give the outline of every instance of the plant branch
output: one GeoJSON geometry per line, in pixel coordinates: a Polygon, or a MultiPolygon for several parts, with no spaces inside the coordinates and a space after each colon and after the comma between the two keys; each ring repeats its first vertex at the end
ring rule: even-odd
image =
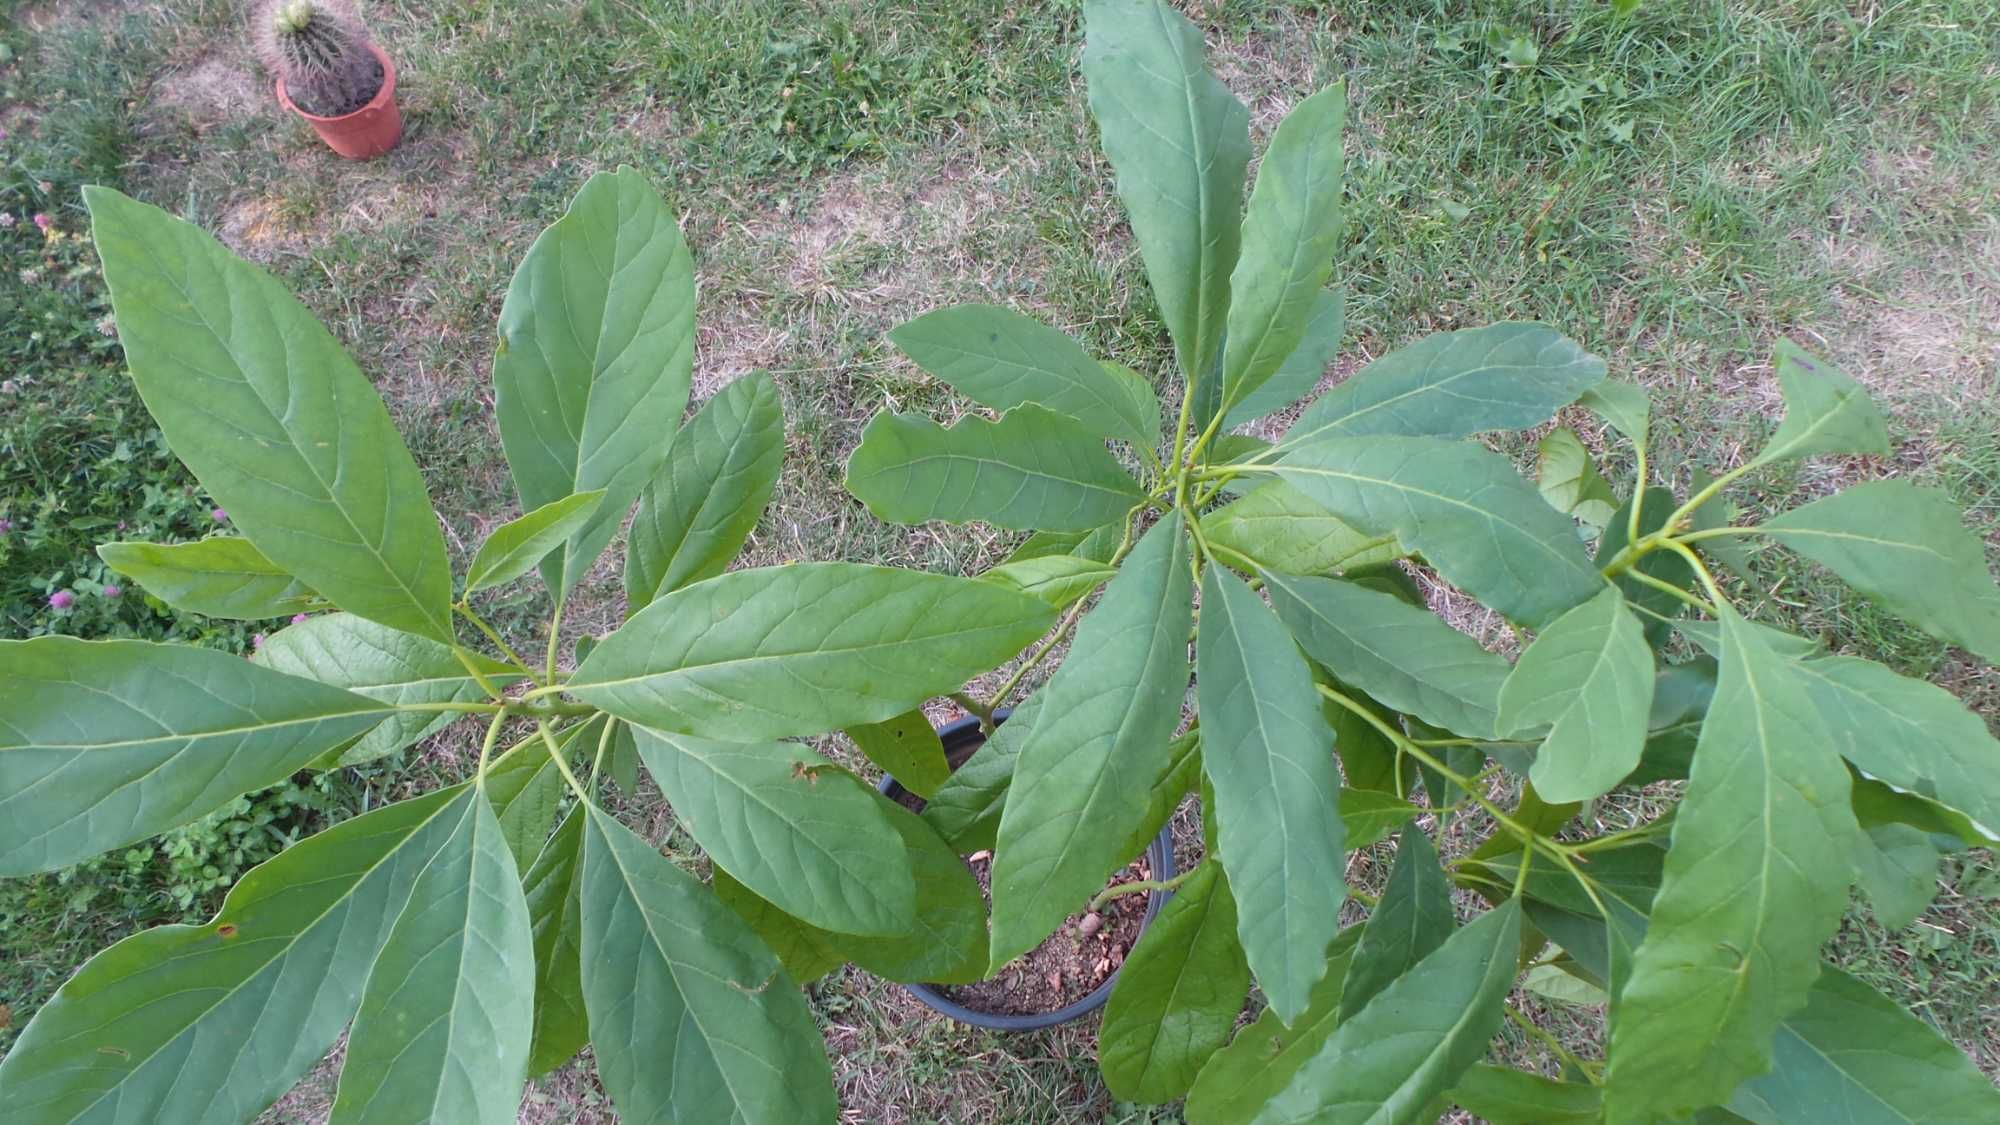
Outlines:
{"type": "Polygon", "coordinates": [[[1718,613],[1716,605],[1693,594],[1645,572],[1634,569],[1628,572],[1627,576],[1643,584],[1670,594],[1689,605],[1713,616],[1718,613]]]}
{"type": "Polygon", "coordinates": [[[490,753],[504,724],[510,716],[510,711],[504,707],[496,710],[485,734],[480,750],[476,770],[477,781],[483,786],[490,753]]]}
{"type": "Polygon", "coordinates": [[[947,697],[969,713],[978,718],[982,734],[990,737],[995,729],[992,705],[982,703],[967,691],[947,692],[947,697]]]}
{"type": "Polygon", "coordinates": [[[562,597],[558,595],[551,618],[546,651],[544,684],[554,684],[556,680],[557,654],[565,603],[562,597]]]}
{"type": "Polygon", "coordinates": [[[591,767],[590,783],[594,787],[605,757],[615,727],[619,720],[607,714],[605,718],[605,726],[600,735],[599,743],[591,767]]]}
{"type": "Polygon", "coordinates": [[[490,698],[502,703],[506,702],[506,696],[490,682],[472,661],[468,652],[459,645],[453,644],[451,649],[455,657],[468,674],[490,698]]]}
{"type": "Polygon", "coordinates": [[[525,672],[539,683],[544,682],[537,678],[533,666],[521,658],[491,626],[469,606],[469,602],[462,600],[454,604],[453,608],[475,626],[502,654],[505,658],[525,672]]]}
{"type": "Polygon", "coordinates": [[[1577,1056],[1566,1048],[1553,1034],[1538,1026],[1508,1003],[1504,1009],[1509,1018],[1525,1032],[1551,1050],[1568,1066],[1583,1074],[1594,1085],[1602,1084],[1597,1065],[1577,1056]]]}
{"type": "Polygon", "coordinates": [[[1090,901],[1088,912],[1097,912],[1111,899],[1123,895],[1143,892],[1164,891],[1173,891],[1189,880],[1202,867],[1200,863],[1186,871],[1168,880],[1139,880],[1110,886],[1090,901]]]}
{"type": "Polygon", "coordinates": [[[546,720],[537,720],[537,731],[559,771],[579,799],[589,802],[590,798],[587,790],[577,779],[565,760],[563,752],[555,741],[546,720]]]}
{"type": "Polygon", "coordinates": [[[1726,526],[1695,531],[1673,537],[1673,541],[1685,544],[1689,544],[1720,537],[1760,534],[1764,532],[1762,526],[1726,526]]]}

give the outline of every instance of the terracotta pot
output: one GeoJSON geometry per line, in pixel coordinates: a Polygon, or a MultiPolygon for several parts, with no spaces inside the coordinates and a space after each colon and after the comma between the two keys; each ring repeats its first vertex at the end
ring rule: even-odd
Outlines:
{"type": "Polygon", "coordinates": [[[321,117],[307,113],[294,104],[288,95],[281,77],[276,84],[276,95],[284,107],[309,122],[324,142],[338,154],[349,159],[367,159],[384,154],[396,145],[402,133],[402,123],[395,97],[396,71],[392,60],[374,43],[367,45],[383,68],[382,86],[368,104],[356,111],[336,117],[321,117]]]}

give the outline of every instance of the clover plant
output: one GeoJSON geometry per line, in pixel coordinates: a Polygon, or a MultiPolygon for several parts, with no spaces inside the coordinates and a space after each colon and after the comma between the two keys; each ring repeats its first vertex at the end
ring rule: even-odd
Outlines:
{"type": "Polygon", "coordinates": [[[1275,126],[1246,200],[1247,112],[1203,66],[1200,32],[1159,0],[1087,2],[1087,91],[1175,361],[1180,400],[1163,410],[1152,382],[1028,316],[986,305],[945,307],[900,326],[891,338],[918,366],[987,409],[947,428],[915,413],[873,418],[847,468],[850,491],[889,521],[975,521],[1034,534],[984,581],[1042,597],[1065,614],[996,695],[968,703],[988,718],[1064,640],[1067,657],[981,750],[937,790],[923,816],[959,849],[992,848],[991,968],[1036,945],[1099,890],[1190,792],[1199,792],[1208,850],[1125,961],[1104,1016],[1099,1061],[1111,1093],[1131,1102],[1186,1101],[1191,1123],[1432,1121],[1454,1104],[1490,1122],[2000,1120],[2000,1093],[1926,1022],[1820,960],[1858,885],[1890,925],[1907,925],[1932,897],[1940,852],[1990,844],[2000,820],[2000,747],[1982,720],[1941,688],[1748,619],[1717,570],[1742,570],[1745,541],[1769,540],[1823,567],[1906,620],[1987,660],[2000,660],[2000,599],[1981,546],[1946,495],[1892,478],[1861,483],[1753,524],[1737,522],[1726,493],[1751,474],[1813,455],[1887,455],[1885,420],[1854,379],[1780,340],[1774,364],[1786,412],[1758,453],[1718,477],[1650,460],[1648,396],[1550,327],[1516,322],[1435,334],[1381,357],[1305,405],[1273,444],[1230,432],[1310,395],[1341,339],[1342,298],[1326,287],[1341,238],[1343,92],[1336,86],[1302,100],[1275,126]],[[1476,435],[1541,426],[1572,403],[1605,422],[1633,464],[1621,496],[1570,429],[1548,433],[1533,484],[1476,435]],[[1607,1042],[1575,1053],[1509,1004],[1513,988],[1555,972],[1608,1003],[1607,1042]],[[1489,651],[1433,614],[1408,575],[1411,562],[1532,636],[1516,661],[1489,651]],[[1560,1078],[1482,1062],[1510,1017],[1562,1062],[1560,1078]],[[1647,817],[1617,832],[1580,813],[1606,793],[1655,784],[1647,817]],[[1349,853],[1401,831],[1379,896],[1348,891],[1349,853]],[[1459,838],[1447,863],[1420,823],[1459,838]],[[1340,926],[1350,896],[1370,907],[1364,923],[1340,926]],[[1236,1030],[1254,981],[1265,1008],[1236,1030]]]}
{"type": "Polygon", "coordinates": [[[244,875],[211,923],[151,928],[99,952],[36,1013],[0,1066],[0,1116],[10,1121],[250,1121],[346,1037],[333,1121],[513,1122],[525,1082],[592,1046],[602,1083],[628,1120],[830,1122],[836,1114],[829,1062],[800,987],[745,919],[780,910],[820,929],[839,954],[899,980],[971,979],[986,965],[982,904],[973,878],[933,830],[794,738],[890,721],[1002,661],[1048,629],[1057,613],[1042,600],[982,581],[834,562],[725,571],[753,529],[777,479],[785,440],[778,388],[763,374],[733,382],[684,423],[694,350],[695,271],[672,212],[635,171],[594,176],[520,265],[501,312],[493,381],[500,433],[525,515],[492,529],[456,579],[422,478],[371,385],[325,329],[276,281],[190,225],[105,188],[86,193],[131,377],[171,447],[225,511],[235,533],[183,544],[105,543],[105,563],[175,608],[227,619],[293,618],[249,659],[193,646],[51,637],[0,641],[0,877],[50,871],[189,823],[297,773],[383,758],[461,719],[483,730],[467,781],[382,806],[299,842],[244,875]],[[713,890],[625,826],[603,805],[600,778],[634,774],[643,762],[683,828],[713,861],[713,890]],[[629,619],[561,661],[562,607],[635,506],[623,572],[629,619]],[[556,607],[538,652],[495,628],[477,606],[538,568],[556,607]]]}

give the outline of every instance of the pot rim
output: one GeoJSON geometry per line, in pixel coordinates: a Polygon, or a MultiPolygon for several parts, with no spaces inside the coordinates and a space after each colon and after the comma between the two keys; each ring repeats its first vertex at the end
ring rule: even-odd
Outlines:
{"type": "MultiPolygon", "coordinates": [[[[992,1030],[1009,1031],[1039,1030],[1073,1021],[1105,1005],[1123,967],[1118,968],[1086,996],[1049,1012],[1018,1014],[986,1012],[957,1003],[943,995],[936,987],[918,982],[900,985],[929,1008],[960,1022],[992,1030]]],[[[1152,840],[1144,853],[1156,881],[1174,878],[1175,872],[1170,823],[1152,840]]],[[[968,715],[937,728],[947,754],[971,740],[982,740],[977,717],[968,715]]],[[[1172,896],[1172,891],[1148,891],[1148,906],[1139,931],[1142,936],[1172,896]]],[[[892,776],[884,775],[877,789],[891,799],[903,789],[892,776]]],[[[1003,722],[1011,710],[1002,708],[994,716],[1003,722]]]]}
{"type": "Polygon", "coordinates": [[[331,124],[340,123],[380,109],[394,99],[396,80],[396,69],[392,59],[373,40],[365,44],[383,68],[383,81],[376,94],[363,107],[342,115],[327,117],[311,114],[299,108],[289,97],[282,77],[277,78],[275,84],[276,95],[283,107],[309,122],[317,124],[331,124]]]}

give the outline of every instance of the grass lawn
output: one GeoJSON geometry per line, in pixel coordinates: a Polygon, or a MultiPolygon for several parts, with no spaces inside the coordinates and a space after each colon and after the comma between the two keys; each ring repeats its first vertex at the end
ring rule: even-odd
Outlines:
{"type": "MultiPolygon", "coordinates": [[[[1013,544],[981,528],[883,526],[840,489],[841,468],[865,421],[883,404],[948,413],[952,401],[885,343],[888,328],[937,304],[982,299],[1037,313],[1143,372],[1161,369],[1169,352],[1081,96],[1075,0],[480,0],[369,4],[374,31],[397,60],[406,138],[385,160],[336,161],[302,123],[283,117],[249,56],[234,0],[0,0],[0,203],[83,231],[79,185],[107,181],[203,224],[298,291],[376,380],[427,477],[457,554],[516,513],[491,410],[492,329],[512,266],[590,173],[628,163],[645,171],[682,213],[701,279],[695,398],[759,367],[778,376],[791,435],[784,479],[751,544],[754,561],[839,558],[976,573],[1013,544]]],[[[1842,481],[1897,474],[1949,490],[2000,558],[2000,10],[1989,0],[1856,4],[1817,0],[1647,0],[1628,18],[1601,1],[1493,2],[1183,0],[1261,139],[1297,98],[1344,77],[1350,95],[1347,343],[1334,376],[1431,331],[1511,318],[1548,320],[1654,392],[1658,462],[1734,465],[1776,424],[1769,342],[1786,334],[1862,379],[1891,412],[1893,459],[1815,459],[1734,494],[1749,509],[1800,502],[1842,481]]],[[[1178,1113],[1113,1105],[1094,1076],[1094,1024],[1007,1038],[952,1025],[851,967],[814,989],[847,1120],[873,1122],[1178,1121],[1178,1113]]],[[[1991,1074],[2000,1074],[2000,885],[1988,852],[1949,860],[1938,900],[1913,927],[1887,933],[1858,902],[1832,953],[1943,1029],[1991,1074]]],[[[1761,558],[1742,604],[1949,688],[2000,721],[2000,674],[1859,602],[1826,577],[1761,558]]],[[[82,954],[133,927],[134,913],[61,911],[13,917],[7,950],[41,950],[32,969],[0,967],[0,995],[18,1028],[82,954]]],[[[523,1121],[609,1120],[587,1065],[573,1065],[532,1088],[523,1121]]],[[[576,630],[607,630],[622,613],[617,574],[600,565],[568,615],[576,630]]],[[[271,1112],[272,1120],[323,1120],[335,1071],[324,1067],[271,1112]]],[[[464,738],[447,733],[408,763],[425,779],[466,768],[464,738]]],[[[491,607],[517,629],[545,612],[524,584],[491,607]]],[[[1595,1012],[1542,1004],[1558,1034],[1594,1028],[1595,1012]]],[[[23,399],[64,394],[64,372],[45,371],[16,391],[23,399]]],[[[35,360],[15,325],[5,361],[27,371],[35,360]]],[[[386,774],[362,780],[379,797],[411,783],[386,774]]],[[[0,518],[24,509],[24,494],[0,493],[0,518]]],[[[656,810],[647,826],[672,845],[670,818],[656,810]]]]}

